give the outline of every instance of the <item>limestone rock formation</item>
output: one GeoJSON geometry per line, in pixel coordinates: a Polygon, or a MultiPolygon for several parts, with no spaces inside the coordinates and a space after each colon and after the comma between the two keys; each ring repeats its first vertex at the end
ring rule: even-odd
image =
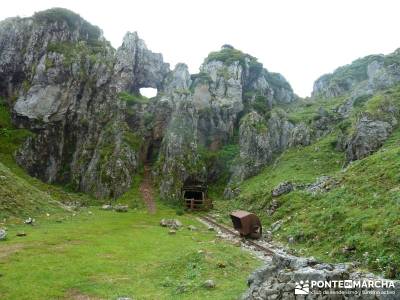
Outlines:
{"type": "Polygon", "coordinates": [[[367,295],[369,291],[372,295],[371,299],[398,299],[397,294],[400,289],[400,282],[395,280],[388,282],[388,288],[374,288],[370,285],[343,289],[338,286],[324,287],[310,286],[312,281],[341,281],[350,280],[364,282],[373,282],[382,280],[381,278],[372,274],[357,272],[352,264],[332,264],[320,263],[313,258],[297,257],[282,252],[276,251],[272,256],[272,262],[258,269],[249,276],[248,280],[249,290],[240,298],[244,300],[257,299],[296,299],[297,296],[303,297],[303,295],[295,295],[295,289],[299,284],[307,282],[310,293],[306,295],[307,299],[320,299],[322,294],[331,295],[326,299],[359,299],[359,295],[367,295]],[[341,291],[348,291],[345,297],[341,291]],[[384,289],[387,293],[381,293],[384,289]]]}
{"type": "Polygon", "coordinates": [[[377,120],[373,120],[367,115],[365,115],[357,122],[355,130],[353,134],[347,144],[346,155],[348,161],[351,161],[364,158],[374,152],[382,146],[384,142],[389,136],[393,129],[393,126],[388,122],[377,120]]]}
{"type": "Polygon", "coordinates": [[[168,68],[162,61],[161,55],[150,52],[136,34],[127,34],[121,47],[116,56],[114,50],[102,36],[100,29],[90,24],[74,13],[63,9],[53,9],[36,14],[30,18],[19,18],[7,19],[0,24],[0,73],[1,95],[6,99],[14,114],[14,124],[31,130],[36,134],[29,138],[17,154],[17,160],[30,174],[48,182],[59,182],[72,184],[76,189],[93,194],[98,197],[116,197],[128,189],[138,165],[138,151],[132,143],[132,135],[124,119],[125,104],[118,97],[118,93],[124,90],[132,92],[143,86],[159,87],[168,68]]]}
{"type": "Polygon", "coordinates": [[[273,110],[267,120],[256,112],[251,112],[242,118],[239,130],[239,142],[240,152],[238,162],[234,165],[229,183],[224,193],[225,198],[232,198],[235,194],[233,191],[236,185],[245,179],[258,173],[264,167],[271,162],[274,154],[278,154],[291,147],[309,145],[315,136],[312,136],[311,129],[303,123],[295,125],[288,121],[284,111],[279,110],[273,110]]]}
{"type": "Polygon", "coordinates": [[[116,53],[116,61],[114,67],[115,77],[114,81],[117,92],[131,91],[137,94],[142,87],[149,87],[161,89],[164,78],[169,71],[169,64],[163,62],[162,54],[154,53],[147,49],[145,42],[139,38],[137,32],[129,32],[124,36],[122,45],[118,49],[116,53]]]}
{"type": "Polygon", "coordinates": [[[179,199],[182,186],[187,182],[204,182],[218,178],[222,173],[219,162],[210,158],[227,145],[239,141],[240,149],[239,162],[235,176],[242,180],[256,173],[271,160],[272,154],[292,146],[309,144],[311,131],[303,124],[294,127],[281,113],[273,112],[275,106],[294,102],[298,98],[282,75],[269,72],[252,56],[226,45],[219,51],[210,53],[201,67],[199,74],[189,74],[186,64],[178,64],[172,72],[159,54],[151,52],[135,32],[126,34],[120,47],[115,51],[103,37],[100,29],[90,24],[74,13],[64,9],[52,9],[37,13],[33,17],[8,19],[0,23],[0,96],[4,97],[13,114],[13,122],[17,126],[34,132],[16,153],[17,162],[31,174],[45,181],[68,184],[78,190],[90,193],[100,198],[115,198],[129,189],[134,175],[142,163],[154,163],[162,198],[179,199]],[[152,99],[145,99],[139,94],[142,87],[157,87],[158,95],[152,99]]]}
{"type": "Polygon", "coordinates": [[[340,67],[330,74],[325,74],[315,81],[312,94],[313,97],[322,97],[331,98],[344,95],[350,92],[355,96],[370,94],[378,90],[392,86],[400,81],[400,49],[388,55],[372,55],[361,58],[354,61],[348,65],[340,67]]]}
{"type": "MultiPolygon", "coordinates": [[[[174,70],[165,77],[161,100],[169,103],[172,108],[171,116],[162,143],[158,163],[161,167],[159,171],[161,196],[165,198],[175,198],[179,196],[182,186],[187,182],[196,182],[205,183],[210,176],[216,178],[219,171],[207,159],[207,153],[218,151],[225,145],[233,140],[243,112],[251,110],[256,104],[267,112],[274,104],[295,101],[296,97],[287,82],[281,75],[270,73],[254,58],[231,47],[224,47],[218,52],[214,52],[209,55],[200,69],[200,74],[189,75],[186,65],[178,64],[174,70]]],[[[252,170],[238,167],[239,171],[246,174],[238,176],[243,178],[255,173],[270,160],[271,156],[269,152],[281,147],[279,140],[287,144],[289,139],[285,137],[281,138],[282,131],[274,132],[278,120],[272,117],[270,122],[273,129],[268,135],[274,135],[270,149],[266,146],[258,152],[260,157],[254,159],[259,167],[251,165],[252,170]]],[[[248,142],[246,147],[246,138],[250,138],[244,127],[240,126],[239,135],[243,156],[251,156],[252,142],[248,142]]],[[[256,136],[258,132],[252,135],[256,141],[268,144],[262,136],[256,136]]],[[[264,118],[258,114],[259,119],[264,118]]]]}

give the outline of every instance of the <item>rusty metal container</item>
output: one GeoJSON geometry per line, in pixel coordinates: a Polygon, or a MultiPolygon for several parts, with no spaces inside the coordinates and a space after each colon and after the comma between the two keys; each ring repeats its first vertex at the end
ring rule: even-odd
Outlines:
{"type": "Polygon", "coordinates": [[[262,226],[259,218],[255,214],[245,211],[239,210],[237,211],[233,211],[230,215],[233,225],[234,229],[238,231],[241,236],[249,237],[255,239],[259,239],[262,235],[262,226]]]}

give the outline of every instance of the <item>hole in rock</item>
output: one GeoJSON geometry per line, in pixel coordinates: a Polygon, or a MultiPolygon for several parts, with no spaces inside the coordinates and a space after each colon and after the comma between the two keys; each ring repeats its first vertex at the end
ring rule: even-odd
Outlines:
{"type": "Polygon", "coordinates": [[[157,94],[157,89],[155,88],[140,88],[140,90],[139,90],[141,95],[146,97],[149,98],[155,97],[157,94]]]}

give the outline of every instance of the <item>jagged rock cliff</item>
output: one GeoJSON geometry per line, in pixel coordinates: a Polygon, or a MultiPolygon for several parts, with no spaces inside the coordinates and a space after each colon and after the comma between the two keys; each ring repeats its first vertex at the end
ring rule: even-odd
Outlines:
{"type": "Polygon", "coordinates": [[[390,135],[398,123],[399,111],[399,104],[392,92],[382,93],[381,91],[394,86],[400,82],[400,50],[398,49],[389,55],[372,55],[356,60],[349,65],[340,67],[331,74],[327,74],[322,76],[315,82],[312,97],[317,98],[332,98],[343,97],[344,99],[341,104],[337,107],[336,112],[341,120],[345,119],[352,123],[352,130],[348,130],[339,137],[339,148],[346,152],[347,161],[351,161],[364,158],[378,149],[390,135]]]}
{"type": "MultiPolygon", "coordinates": [[[[202,65],[198,74],[190,74],[185,64],[179,64],[171,71],[161,55],[150,51],[136,33],[127,33],[121,46],[115,51],[103,37],[100,29],[90,24],[74,13],[63,9],[52,9],[35,14],[32,18],[11,18],[0,23],[0,96],[5,98],[12,113],[14,125],[34,132],[16,153],[16,161],[31,174],[45,181],[63,183],[101,198],[117,197],[128,189],[141,164],[153,164],[162,197],[166,199],[179,199],[183,185],[188,182],[212,183],[223,176],[230,178],[225,196],[233,197],[235,185],[256,174],[278,154],[291,147],[307,145],[330,132],[343,120],[354,115],[354,108],[380,90],[393,85],[400,80],[399,50],[388,56],[379,55],[363,58],[318,79],[314,85],[313,99],[340,96],[346,98],[333,113],[320,108],[310,122],[292,122],[284,108],[294,105],[298,99],[282,75],[270,72],[255,58],[225,44],[220,51],[210,53],[202,65]],[[238,145],[236,156],[229,166],[217,157],[229,145],[238,145]],[[142,87],[158,88],[158,95],[150,100],[139,95],[142,87]]],[[[344,129],[336,146],[345,151],[349,161],[364,157],[378,148],[397,125],[399,108],[389,100],[379,101],[379,113],[367,113],[355,120],[351,130],[344,129]]]]}
{"type": "MultiPolygon", "coordinates": [[[[13,120],[16,126],[29,129],[36,134],[29,138],[16,154],[16,161],[32,175],[48,182],[60,182],[100,197],[116,197],[128,189],[139,166],[146,161],[156,164],[161,194],[165,198],[179,198],[181,188],[187,180],[206,182],[212,172],[214,180],[218,175],[218,168],[206,161],[207,153],[219,151],[225,145],[233,142],[239,129],[239,121],[243,115],[259,110],[263,116],[276,104],[293,102],[297,99],[286,80],[279,74],[269,72],[253,57],[226,44],[221,50],[210,54],[202,66],[199,74],[190,75],[186,65],[178,64],[172,72],[160,55],[150,51],[136,33],[127,33],[121,46],[116,52],[103,37],[100,29],[90,24],[74,13],[63,9],[51,9],[34,15],[30,18],[14,18],[3,21],[0,26],[0,76],[1,92],[13,113],[13,120]],[[142,87],[158,88],[158,96],[152,99],[144,99],[139,93],[142,87]]],[[[242,142],[242,154],[247,149],[242,142]]]]}
{"type": "Polygon", "coordinates": [[[139,163],[138,153],[130,130],[125,121],[125,102],[118,100],[118,93],[124,90],[134,91],[143,86],[160,87],[163,76],[168,70],[168,66],[163,63],[161,55],[150,52],[136,34],[127,34],[121,48],[116,52],[102,36],[100,29],[90,24],[72,12],[59,8],[38,13],[30,18],[14,18],[3,21],[0,26],[0,72],[1,96],[6,98],[14,116],[14,122],[17,126],[27,128],[36,134],[27,140],[16,156],[18,163],[26,169],[30,174],[48,182],[56,182],[69,183],[77,189],[102,197],[116,197],[128,189],[139,163]]]}
{"type": "MultiPolygon", "coordinates": [[[[170,124],[166,131],[159,158],[161,184],[160,191],[162,196],[176,198],[185,182],[205,182],[212,177],[217,178],[220,173],[214,165],[207,160],[210,152],[217,152],[225,145],[234,141],[235,133],[239,131],[240,139],[244,139],[246,133],[239,128],[239,121],[245,113],[256,114],[255,109],[260,108],[264,114],[271,109],[273,105],[280,103],[289,103],[297,99],[286,80],[280,75],[268,73],[254,57],[243,53],[226,44],[220,51],[211,53],[200,68],[200,73],[190,76],[185,65],[179,65],[167,77],[164,83],[162,99],[171,103],[174,108],[170,124]]],[[[267,159],[263,157],[250,166],[255,172],[243,171],[240,165],[237,169],[246,174],[241,177],[247,177],[257,172],[270,158],[270,154],[267,159]]],[[[244,142],[240,144],[241,155],[248,156],[252,155],[252,144],[249,148],[244,142]]],[[[269,143],[269,135],[264,142],[263,137],[258,136],[259,143],[269,143]]],[[[274,140],[272,147],[276,147],[274,140]]]]}
{"type": "Polygon", "coordinates": [[[379,89],[383,89],[392,86],[400,81],[400,49],[388,55],[371,55],[356,60],[348,65],[340,67],[330,74],[325,74],[315,81],[312,96],[315,97],[325,97],[330,98],[340,96],[350,92],[354,99],[363,95],[370,95],[379,89]]]}

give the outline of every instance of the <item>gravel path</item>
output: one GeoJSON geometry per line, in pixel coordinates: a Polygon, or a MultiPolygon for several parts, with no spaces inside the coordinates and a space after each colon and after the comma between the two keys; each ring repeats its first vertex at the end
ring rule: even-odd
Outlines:
{"type": "Polygon", "coordinates": [[[156,205],[154,200],[152,183],[150,170],[151,170],[150,166],[146,165],[144,167],[144,174],[143,179],[140,185],[140,191],[142,195],[144,201],[150,214],[154,214],[156,211],[156,205]]]}

